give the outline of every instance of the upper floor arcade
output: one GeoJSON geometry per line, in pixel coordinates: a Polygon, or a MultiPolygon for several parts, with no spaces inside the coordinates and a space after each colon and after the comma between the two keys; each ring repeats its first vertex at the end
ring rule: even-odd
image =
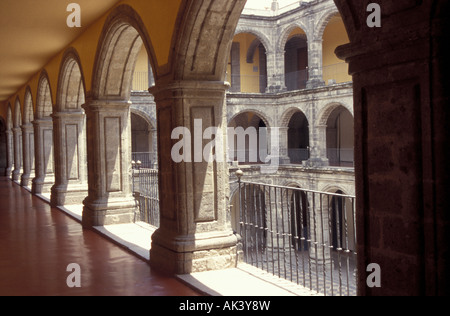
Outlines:
{"type": "Polygon", "coordinates": [[[227,79],[231,84],[230,92],[251,93],[272,93],[315,88],[326,85],[351,82],[352,78],[348,73],[348,65],[336,57],[335,51],[338,46],[348,43],[349,39],[342,19],[333,1],[304,1],[292,5],[280,12],[274,10],[272,16],[263,16],[264,12],[244,11],[239,21],[233,42],[227,68],[227,79]]]}

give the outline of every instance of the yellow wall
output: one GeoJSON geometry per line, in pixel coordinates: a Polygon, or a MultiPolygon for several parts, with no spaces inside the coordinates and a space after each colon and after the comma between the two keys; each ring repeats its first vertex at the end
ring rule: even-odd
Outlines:
{"type": "MultiPolygon", "coordinates": [[[[8,100],[11,104],[14,113],[15,99],[19,96],[23,114],[23,104],[26,87],[29,85],[32,93],[34,110],[36,110],[37,91],[39,78],[42,70],[45,69],[48,74],[52,93],[53,103],[56,104],[56,98],[58,79],[61,62],[64,52],[67,48],[72,47],[76,49],[80,58],[82,71],[84,76],[87,91],[91,90],[94,65],[97,50],[102,30],[107,17],[113,9],[111,9],[93,24],[86,28],[85,32],[67,47],[56,55],[18,91],[7,100],[1,104],[0,114],[6,119],[8,100]]],[[[169,62],[172,40],[178,13],[182,0],[123,0],[115,6],[125,4],[130,5],[135,11],[139,13],[149,35],[158,66],[164,66],[169,62]]]]}
{"type": "Polygon", "coordinates": [[[337,83],[340,83],[352,81],[352,77],[348,75],[348,65],[337,57],[335,54],[335,50],[338,46],[349,43],[349,39],[343,22],[340,16],[336,16],[330,20],[324,32],[323,39],[323,64],[324,80],[327,85],[329,79],[335,79],[337,83]]]}
{"type": "MultiPolygon", "coordinates": [[[[260,50],[256,49],[254,54],[253,63],[247,63],[247,53],[252,43],[257,37],[252,34],[246,33],[242,33],[234,36],[233,42],[240,43],[240,62],[241,84],[241,92],[250,93],[260,93],[260,72],[259,51],[260,50]],[[256,73],[253,68],[256,67],[258,71],[256,73]]],[[[231,59],[228,64],[227,72],[228,76],[228,80],[230,81],[231,67],[231,59]]]]}
{"type": "Polygon", "coordinates": [[[148,75],[149,65],[149,59],[145,46],[142,46],[140,53],[139,53],[135,68],[135,71],[133,79],[133,84],[132,89],[138,91],[143,91],[148,89],[149,87],[148,75]]]}

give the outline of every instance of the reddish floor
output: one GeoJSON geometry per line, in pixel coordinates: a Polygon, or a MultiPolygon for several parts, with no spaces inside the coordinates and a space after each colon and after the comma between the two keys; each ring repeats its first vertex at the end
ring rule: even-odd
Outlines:
{"type": "Polygon", "coordinates": [[[69,296],[193,296],[198,294],[176,280],[152,271],[147,263],[139,259],[92,231],[83,229],[80,224],[56,209],[52,209],[49,205],[3,177],[0,180],[0,296],[36,296],[54,296],[58,295],[69,296]],[[71,273],[66,271],[70,263],[77,263],[81,269],[81,288],[68,288],[66,281],[71,273]]]}

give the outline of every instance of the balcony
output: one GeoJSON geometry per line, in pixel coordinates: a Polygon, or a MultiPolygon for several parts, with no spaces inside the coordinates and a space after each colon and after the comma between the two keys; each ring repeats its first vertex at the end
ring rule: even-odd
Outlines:
{"type": "Polygon", "coordinates": [[[235,228],[241,239],[240,256],[243,262],[278,277],[300,285],[312,291],[328,296],[356,296],[356,264],[357,254],[355,250],[356,236],[355,197],[338,192],[334,193],[312,191],[298,188],[277,186],[244,181],[239,178],[238,205],[235,216],[239,226],[235,228]]]}

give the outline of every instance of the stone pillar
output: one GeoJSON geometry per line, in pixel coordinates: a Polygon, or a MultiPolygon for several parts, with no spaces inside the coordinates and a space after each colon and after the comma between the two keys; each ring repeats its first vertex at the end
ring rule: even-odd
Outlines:
{"type": "Polygon", "coordinates": [[[88,197],[83,201],[84,206],[82,222],[85,227],[99,226],[115,224],[129,223],[133,222],[136,204],[132,192],[131,125],[130,107],[132,102],[122,101],[88,100],[84,106],[86,117],[87,155],[88,173],[88,197]]]}
{"type": "Polygon", "coordinates": [[[331,243],[330,236],[330,223],[328,199],[324,196],[317,194],[308,195],[308,201],[309,205],[308,209],[309,213],[309,238],[311,241],[309,245],[309,255],[311,260],[315,263],[321,272],[324,268],[329,267],[331,258],[330,248],[329,247],[331,243]]]}
{"type": "Polygon", "coordinates": [[[20,127],[16,127],[14,128],[13,128],[14,150],[14,168],[12,176],[12,180],[15,181],[20,181],[21,175],[23,171],[22,166],[22,131],[20,127]]]}
{"type": "Polygon", "coordinates": [[[327,157],[327,148],[326,135],[327,125],[320,125],[310,129],[311,136],[310,139],[310,159],[302,164],[306,166],[311,167],[321,167],[329,165],[329,161],[327,157]]]}
{"type": "Polygon", "coordinates": [[[88,194],[87,179],[86,153],[85,122],[85,115],[80,111],[78,112],[60,112],[52,115],[54,127],[55,178],[55,183],[51,191],[51,205],[55,207],[59,206],[68,205],[81,204],[88,194]]]}
{"type": "Polygon", "coordinates": [[[13,134],[12,130],[7,130],[6,132],[7,152],[7,163],[6,174],[5,174],[8,178],[12,177],[13,166],[14,156],[14,141],[13,134]]]}
{"type": "Polygon", "coordinates": [[[21,178],[21,186],[26,187],[30,187],[31,181],[34,177],[34,155],[35,157],[34,148],[34,133],[33,124],[29,123],[22,126],[23,162],[23,174],[21,178]]]}
{"type": "Polygon", "coordinates": [[[322,39],[316,40],[308,41],[308,51],[309,79],[307,82],[307,89],[311,89],[326,85],[323,79],[323,65],[322,67],[323,62],[322,58],[323,54],[323,50],[322,39]]]}
{"type": "Polygon", "coordinates": [[[335,0],[341,12],[352,43],[338,47],[336,54],[349,63],[349,72],[353,76],[355,119],[355,158],[358,252],[358,294],[364,296],[376,295],[405,296],[450,295],[450,245],[447,240],[450,235],[449,201],[448,194],[450,185],[449,144],[450,138],[448,124],[450,116],[449,102],[450,96],[448,75],[449,57],[450,23],[448,19],[450,1],[394,2],[382,1],[381,28],[367,26],[366,2],[355,0],[335,0]],[[380,265],[382,276],[382,288],[367,288],[367,266],[370,262],[380,265]]]}
{"type": "Polygon", "coordinates": [[[233,233],[227,217],[229,194],[229,176],[228,165],[226,161],[227,135],[225,92],[227,87],[223,82],[195,81],[179,81],[164,85],[160,84],[149,90],[155,97],[158,115],[158,149],[160,177],[159,187],[160,195],[161,225],[153,236],[150,263],[155,268],[177,274],[182,274],[235,267],[237,238],[233,233]],[[180,141],[171,139],[172,131],[178,127],[186,127],[195,138],[195,120],[201,120],[203,132],[208,127],[219,127],[223,138],[223,144],[218,145],[223,153],[216,152],[220,161],[208,162],[202,158],[202,162],[193,162],[195,153],[202,150],[211,140],[185,140],[186,147],[193,143],[192,154],[188,156],[192,162],[183,161],[179,163],[174,162],[171,155],[172,147],[180,141]]]}
{"type": "Polygon", "coordinates": [[[53,143],[53,123],[51,117],[47,117],[38,119],[33,122],[34,128],[35,150],[35,177],[32,182],[32,193],[35,194],[49,193],[54,182],[53,143]]]}
{"type": "Polygon", "coordinates": [[[287,127],[282,127],[278,129],[280,138],[279,143],[279,164],[290,164],[289,150],[288,145],[288,134],[289,128],[287,127]]]}
{"type": "Polygon", "coordinates": [[[285,91],[287,90],[285,82],[285,64],[284,55],[285,53],[284,50],[274,51],[267,52],[267,86],[266,93],[275,93],[285,91]]]}

